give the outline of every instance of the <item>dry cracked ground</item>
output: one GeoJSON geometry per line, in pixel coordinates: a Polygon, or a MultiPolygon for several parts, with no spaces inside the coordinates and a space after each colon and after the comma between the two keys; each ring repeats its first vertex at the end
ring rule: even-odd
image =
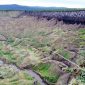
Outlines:
{"type": "Polygon", "coordinates": [[[49,21],[44,18],[40,19],[37,20],[37,18],[32,16],[26,16],[18,18],[4,17],[1,16],[0,19],[0,85],[85,85],[85,28],[77,28],[77,27],[74,23],[74,25],[69,24],[69,25],[64,24],[63,22],[59,22],[56,24],[55,25],[55,20],[49,20],[49,21]]]}

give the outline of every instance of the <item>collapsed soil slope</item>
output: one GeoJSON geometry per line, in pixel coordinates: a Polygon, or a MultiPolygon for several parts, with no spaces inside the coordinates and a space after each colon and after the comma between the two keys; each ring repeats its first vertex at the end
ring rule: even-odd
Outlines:
{"type": "MultiPolygon", "coordinates": [[[[4,66],[0,67],[0,84],[3,85],[3,84],[8,85],[22,85],[20,84],[27,85],[33,85],[34,81],[34,78],[27,75],[27,73],[26,69],[31,69],[41,76],[44,80],[46,82],[50,85],[59,85],[57,84],[63,85],[63,83],[70,85],[76,84],[78,83],[84,85],[85,83],[85,77],[83,76],[85,71],[85,28],[82,28],[80,27],[85,25],[80,24],[74,24],[68,23],[70,24],[65,24],[64,21],[58,21],[58,19],[54,17],[55,18],[48,19],[48,16],[53,16],[51,13],[53,12],[46,13],[48,12],[27,12],[21,11],[23,12],[15,11],[5,11],[4,10],[3,15],[1,11],[0,22],[0,60],[3,60],[5,63],[10,64],[14,64],[19,67],[19,68],[24,70],[24,71],[22,71],[19,73],[15,73],[14,75],[14,71],[11,67],[11,69],[9,69],[9,66],[4,66]],[[44,16],[45,13],[45,18],[44,16]],[[73,84],[68,84],[71,83],[73,84]]],[[[55,14],[56,15],[55,11],[53,14],[55,14]]],[[[3,62],[0,63],[3,64],[3,62]]],[[[60,13],[59,16],[61,13],[60,11],[60,13]]]]}

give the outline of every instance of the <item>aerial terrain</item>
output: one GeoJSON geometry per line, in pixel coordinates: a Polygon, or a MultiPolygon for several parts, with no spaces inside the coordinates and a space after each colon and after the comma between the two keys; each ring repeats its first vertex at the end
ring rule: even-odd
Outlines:
{"type": "Polygon", "coordinates": [[[81,9],[69,9],[61,7],[62,8],[54,8],[30,7],[29,9],[31,10],[27,10],[29,8],[25,7],[14,5],[7,6],[9,5],[6,6],[1,6],[0,9],[0,85],[85,85],[85,10],[81,9]],[[23,9],[23,10],[20,9],[24,8],[23,9]],[[16,8],[15,10],[13,9],[16,8]]]}

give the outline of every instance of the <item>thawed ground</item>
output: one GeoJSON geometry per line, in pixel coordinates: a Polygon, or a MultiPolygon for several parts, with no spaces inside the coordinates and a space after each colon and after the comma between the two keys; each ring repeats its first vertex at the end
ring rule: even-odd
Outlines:
{"type": "Polygon", "coordinates": [[[53,20],[47,21],[46,19],[42,19],[38,20],[37,19],[36,17],[23,17],[21,18],[1,18],[0,21],[0,85],[85,85],[85,29],[83,28],[74,28],[76,27],[72,25],[65,25],[61,22],[60,23],[60,24],[55,25],[55,21],[53,20]],[[32,72],[28,71],[31,70],[32,72]],[[72,27],[72,26],[73,26],[73,30],[72,27]]]}

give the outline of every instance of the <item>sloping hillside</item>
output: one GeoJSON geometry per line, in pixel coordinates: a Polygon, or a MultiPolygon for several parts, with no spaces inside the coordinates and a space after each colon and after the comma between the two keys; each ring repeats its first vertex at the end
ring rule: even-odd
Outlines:
{"type": "Polygon", "coordinates": [[[55,17],[53,20],[53,18],[49,20],[47,19],[47,15],[49,15],[54,16],[50,14],[46,12],[46,18],[44,16],[45,12],[41,13],[39,19],[37,13],[28,13],[16,11],[3,11],[5,12],[0,12],[1,13],[3,13],[4,14],[0,16],[0,85],[46,85],[84,85],[85,83],[85,58],[85,30],[84,25],[72,24],[66,24],[62,21],[56,21],[55,17]],[[5,15],[6,12],[6,17],[1,17],[5,15]],[[12,14],[13,12],[14,16],[12,14]]]}

